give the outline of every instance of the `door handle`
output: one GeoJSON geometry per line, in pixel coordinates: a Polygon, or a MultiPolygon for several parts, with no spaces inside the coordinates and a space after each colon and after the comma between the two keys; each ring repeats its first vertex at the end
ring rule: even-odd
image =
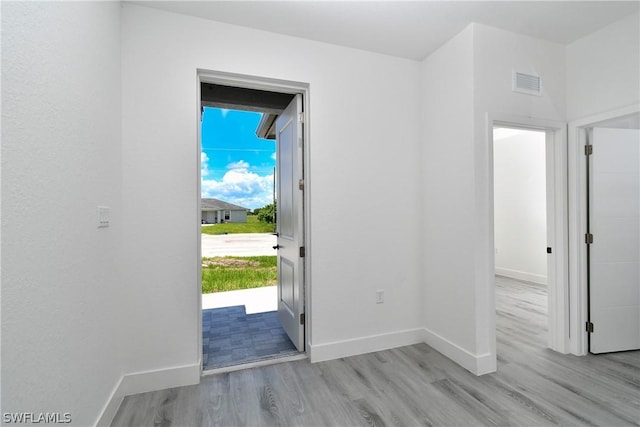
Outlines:
{"type": "Polygon", "coordinates": [[[274,246],[273,245],[273,249],[277,250],[281,248],[282,247],[278,244],[274,246]]]}

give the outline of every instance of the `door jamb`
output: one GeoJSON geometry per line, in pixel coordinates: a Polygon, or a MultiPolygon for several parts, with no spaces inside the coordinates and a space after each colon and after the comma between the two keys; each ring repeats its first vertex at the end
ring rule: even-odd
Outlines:
{"type": "Polygon", "coordinates": [[[303,160],[304,193],[303,198],[303,243],[305,247],[304,268],[304,280],[303,289],[304,293],[305,333],[305,354],[309,354],[312,340],[311,333],[312,316],[311,303],[311,263],[312,247],[311,243],[310,198],[311,189],[310,164],[310,85],[306,83],[217,71],[202,69],[197,69],[196,74],[197,142],[197,201],[196,211],[197,223],[197,281],[196,285],[197,319],[197,330],[198,336],[196,353],[200,362],[201,374],[203,369],[202,352],[202,326],[201,257],[201,212],[200,208],[201,200],[201,158],[200,154],[201,146],[201,92],[200,87],[201,83],[207,83],[270,91],[303,95],[303,139],[304,143],[303,160]]]}
{"type": "Polygon", "coordinates": [[[569,242],[574,248],[569,255],[569,268],[570,320],[570,330],[569,351],[575,355],[586,355],[588,351],[588,335],[585,326],[588,317],[587,294],[587,248],[584,242],[584,234],[587,229],[587,220],[586,205],[587,201],[586,170],[586,164],[584,150],[587,129],[600,122],[633,114],[640,113],[640,104],[635,104],[569,122],[568,127],[568,184],[569,192],[568,196],[569,222],[569,242]]]}
{"type": "MultiPolygon", "coordinates": [[[[554,223],[553,240],[547,244],[553,248],[555,264],[553,273],[548,267],[547,275],[553,274],[555,278],[553,287],[548,289],[548,347],[561,353],[567,353],[569,340],[569,315],[568,260],[567,201],[567,128],[566,123],[557,121],[505,114],[488,114],[487,125],[489,148],[489,162],[490,198],[489,235],[492,251],[490,255],[491,262],[495,264],[495,258],[493,188],[494,175],[493,152],[493,126],[503,126],[542,131],[546,133],[546,141],[551,136],[554,150],[551,154],[554,182],[554,195],[555,208],[553,218],[547,218],[554,223]]],[[[495,298],[491,298],[492,304],[492,314],[495,319],[495,298]]],[[[495,294],[495,280],[491,277],[492,293],[495,294]]],[[[495,265],[491,265],[489,271],[495,271],[495,265]]],[[[547,166],[549,166],[549,153],[547,153],[547,166]]],[[[493,332],[495,342],[495,328],[493,332]]]]}

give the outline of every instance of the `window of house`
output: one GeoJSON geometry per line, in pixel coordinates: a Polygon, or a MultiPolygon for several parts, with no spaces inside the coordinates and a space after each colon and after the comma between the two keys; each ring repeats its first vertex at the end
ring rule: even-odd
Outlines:
{"type": "Polygon", "coordinates": [[[230,218],[230,210],[229,212],[228,210],[224,212],[224,218],[225,220],[229,220],[230,218]]]}

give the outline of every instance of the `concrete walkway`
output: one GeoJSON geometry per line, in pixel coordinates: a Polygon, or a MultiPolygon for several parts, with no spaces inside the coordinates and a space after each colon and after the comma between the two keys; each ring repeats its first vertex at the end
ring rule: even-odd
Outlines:
{"type": "Polygon", "coordinates": [[[266,287],[243,290],[203,294],[202,297],[202,310],[206,309],[244,305],[246,308],[246,314],[253,314],[277,310],[277,286],[270,286],[266,287]]]}

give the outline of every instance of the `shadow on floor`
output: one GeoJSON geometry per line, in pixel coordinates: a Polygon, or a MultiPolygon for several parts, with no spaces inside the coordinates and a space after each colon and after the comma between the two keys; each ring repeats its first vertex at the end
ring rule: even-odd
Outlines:
{"type": "Polygon", "coordinates": [[[202,314],[203,328],[203,370],[257,361],[297,353],[296,349],[278,322],[276,311],[266,312],[247,315],[244,306],[235,306],[203,310],[202,314]]]}

